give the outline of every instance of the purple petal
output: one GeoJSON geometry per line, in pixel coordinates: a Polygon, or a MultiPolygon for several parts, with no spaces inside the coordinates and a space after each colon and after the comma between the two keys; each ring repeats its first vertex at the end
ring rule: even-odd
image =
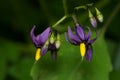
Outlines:
{"type": "Polygon", "coordinates": [[[81,25],[79,25],[75,27],[76,33],[82,41],[83,40],[85,39],[85,33],[81,25]]]}
{"type": "Polygon", "coordinates": [[[41,55],[43,55],[47,53],[48,49],[49,48],[41,48],[41,55]]]}
{"type": "Polygon", "coordinates": [[[39,45],[43,45],[49,37],[50,35],[50,28],[49,26],[46,30],[36,37],[37,41],[39,41],[39,45]]]}
{"type": "Polygon", "coordinates": [[[89,38],[88,43],[89,44],[93,44],[96,40],[98,36],[98,32],[96,30],[96,37],[95,38],[90,40],[89,38]]]}
{"type": "Polygon", "coordinates": [[[49,50],[56,50],[56,48],[55,43],[49,45],[49,50]]]}
{"type": "Polygon", "coordinates": [[[38,45],[38,41],[37,43],[36,36],[34,34],[35,27],[34,25],[30,33],[30,38],[31,36],[32,41],[37,48],[38,45]]]}
{"type": "Polygon", "coordinates": [[[71,43],[72,44],[77,45],[79,44],[75,41],[70,39],[69,38],[67,33],[65,33],[65,37],[67,42],[71,43]]]}
{"type": "Polygon", "coordinates": [[[70,43],[75,43],[73,42],[69,39],[69,38],[67,33],[65,31],[65,37],[66,41],[70,43]]]}
{"type": "Polygon", "coordinates": [[[87,61],[90,62],[90,59],[91,61],[93,51],[92,50],[92,46],[90,44],[87,49],[86,54],[85,56],[87,61]]]}
{"type": "Polygon", "coordinates": [[[77,36],[72,33],[72,31],[70,27],[68,27],[68,35],[71,40],[76,42],[80,42],[80,40],[77,36]]]}
{"type": "Polygon", "coordinates": [[[85,40],[88,41],[90,39],[91,35],[91,31],[89,27],[87,27],[89,31],[87,32],[89,33],[85,35],[85,40]]]}
{"type": "Polygon", "coordinates": [[[48,29],[45,29],[45,31],[41,33],[41,36],[44,37],[44,36],[48,37],[50,35],[45,35],[50,33],[50,27],[46,28],[48,29]]]}
{"type": "Polygon", "coordinates": [[[51,51],[51,56],[53,60],[56,60],[57,58],[57,51],[51,51]]]}

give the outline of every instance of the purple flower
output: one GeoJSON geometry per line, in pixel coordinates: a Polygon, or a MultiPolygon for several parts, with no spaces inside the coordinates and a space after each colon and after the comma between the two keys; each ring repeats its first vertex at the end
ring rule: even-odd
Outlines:
{"type": "Polygon", "coordinates": [[[40,59],[41,55],[45,54],[47,52],[49,43],[48,39],[51,33],[50,27],[49,27],[44,31],[40,34],[39,33],[36,37],[34,33],[35,27],[34,25],[30,33],[30,38],[31,36],[32,41],[37,49],[35,59],[37,61],[40,59]]]}
{"type": "Polygon", "coordinates": [[[97,38],[97,33],[96,36],[94,39],[90,39],[91,35],[91,31],[89,27],[86,28],[88,28],[88,32],[86,35],[81,25],[77,24],[76,23],[75,30],[76,34],[73,34],[73,33],[70,27],[68,27],[68,33],[69,34],[65,33],[66,39],[68,42],[74,45],[79,45],[80,47],[80,53],[83,59],[84,55],[87,61],[90,61],[92,56],[93,50],[92,49],[92,45],[95,41],[97,38]]]}

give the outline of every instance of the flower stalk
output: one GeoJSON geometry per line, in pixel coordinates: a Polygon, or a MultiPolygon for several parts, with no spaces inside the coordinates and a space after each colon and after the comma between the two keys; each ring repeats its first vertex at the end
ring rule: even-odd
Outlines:
{"type": "Polygon", "coordinates": [[[65,16],[64,16],[53,25],[52,24],[52,28],[55,28],[57,26],[67,18],[66,14],[65,16]]]}

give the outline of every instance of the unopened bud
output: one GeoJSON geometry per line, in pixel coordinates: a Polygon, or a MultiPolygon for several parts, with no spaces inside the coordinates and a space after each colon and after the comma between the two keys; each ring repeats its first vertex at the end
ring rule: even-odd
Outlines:
{"type": "Polygon", "coordinates": [[[90,22],[95,29],[97,27],[97,23],[95,18],[89,9],[89,14],[90,22]]]}
{"type": "Polygon", "coordinates": [[[55,45],[57,49],[59,49],[61,44],[60,40],[60,36],[61,35],[57,34],[55,45]]]}
{"type": "Polygon", "coordinates": [[[97,18],[99,22],[103,22],[103,16],[100,11],[96,8],[95,7],[97,18]]]}
{"type": "Polygon", "coordinates": [[[61,42],[60,41],[56,41],[56,43],[55,44],[57,49],[59,49],[61,44],[61,42]]]}
{"type": "Polygon", "coordinates": [[[49,38],[45,43],[43,47],[44,48],[48,48],[49,44],[49,38]]]}
{"type": "Polygon", "coordinates": [[[54,33],[52,33],[50,37],[50,43],[53,44],[55,42],[54,33]]]}

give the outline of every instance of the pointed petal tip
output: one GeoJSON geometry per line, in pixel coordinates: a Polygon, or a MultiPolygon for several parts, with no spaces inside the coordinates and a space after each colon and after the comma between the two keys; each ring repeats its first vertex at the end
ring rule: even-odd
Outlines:
{"type": "Polygon", "coordinates": [[[85,55],[87,61],[90,62],[91,61],[93,52],[92,47],[93,46],[89,45],[86,53],[86,57],[85,55]]]}
{"type": "Polygon", "coordinates": [[[46,30],[50,31],[51,29],[49,26],[46,30]]]}
{"type": "Polygon", "coordinates": [[[51,34],[51,30],[49,26],[48,28],[44,30],[41,34],[37,36],[37,39],[40,43],[39,44],[43,45],[48,39],[51,34]]]}
{"type": "Polygon", "coordinates": [[[47,53],[48,49],[49,48],[42,48],[41,51],[41,55],[45,55],[47,53]]]}
{"type": "Polygon", "coordinates": [[[36,26],[34,25],[32,28],[30,33],[33,34],[36,26]]]}
{"type": "Polygon", "coordinates": [[[87,26],[88,32],[85,36],[86,41],[88,41],[90,38],[92,33],[90,27],[87,26]]]}
{"type": "Polygon", "coordinates": [[[88,42],[90,44],[92,44],[97,40],[98,36],[98,32],[96,30],[96,37],[92,39],[89,39],[88,42]]]}
{"type": "Polygon", "coordinates": [[[73,34],[73,33],[70,27],[68,27],[68,36],[67,34],[66,40],[72,43],[77,45],[77,44],[81,42],[81,41],[78,37],[77,35],[73,34]]]}
{"type": "Polygon", "coordinates": [[[35,27],[36,26],[33,26],[30,32],[30,37],[35,46],[37,46],[38,41],[37,43],[36,38],[36,37],[34,33],[35,27]]]}
{"type": "Polygon", "coordinates": [[[67,32],[63,33],[65,34],[65,37],[66,41],[70,43],[70,40],[69,40],[67,32]]]}

